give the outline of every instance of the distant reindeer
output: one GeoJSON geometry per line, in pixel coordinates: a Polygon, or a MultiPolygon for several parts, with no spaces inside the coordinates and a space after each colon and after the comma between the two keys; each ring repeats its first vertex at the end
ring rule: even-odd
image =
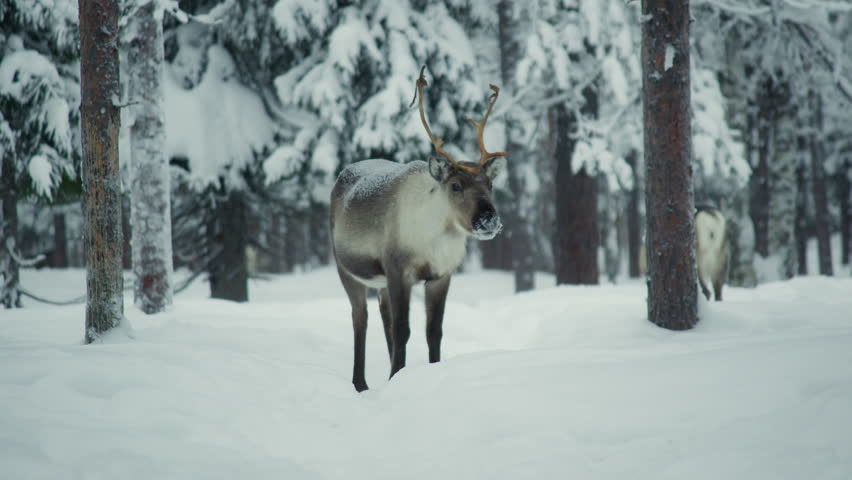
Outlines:
{"type": "Polygon", "coordinates": [[[439,157],[404,164],[383,160],[365,160],[350,165],[341,172],[332,191],[330,221],[333,250],[340,278],[351,304],[354,333],[353,385],[358,392],[368,389],[364,369],[367,320],[366,292],[368,287],[379,289],[379,303],[391,365],[391,377],[406,365],[406,343],[410,337],[409,310],[411,288],[416,282],[425,281],[426,331],[430,362],[439,362],[445,303],[451,276],[463,259],[468,236],[487,241],[498,235],[502,225],[491,198],[492,181],[504,166],[506,152],[487,152],[482,133],[500,90],[493,85],[488,108],[481,122],[466,119],[476,127],[480,152],[480,162],[456,162],[442,147],[444,139],[434,137],[425,118],[422,91],[427,84],[422,70],[416,84],[420,117],[427,134],[439,157]]]}
{"type": "Polygon", "coordinates": [[[696,257],[699,281],[703,293],[709,301],[711,293],[706,283],[712,283],[716,301],[722,301],[722,288],[727,275],[729,256],[729,242],[726,232],[726,220],[722,213],[716,208],[707,206],[698,206],[695,218],[696,240],[696,257]]]}
{"type": "MultiPolygon", "coordinates": [[[[700,205],[696,207],[697,211],[695,217],[696,243],[696,259],[700,286],[705,297],[709,300],[712,296],[707,283],[712,283],[714,289],[716,301],[722,301],[722,288],[727,275],[729,256],[729,242],[726,232],[726,220],[722,213],[714,207],[700,205]]],[[[644,275],[647,271],[646,245],[642,243],[639,253],[639,263],[640,273],[644,275]]]]}

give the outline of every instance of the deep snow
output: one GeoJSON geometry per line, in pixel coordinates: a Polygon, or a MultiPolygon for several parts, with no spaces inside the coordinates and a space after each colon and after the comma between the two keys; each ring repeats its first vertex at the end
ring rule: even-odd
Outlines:
{"type": "MultiPolygon", "coordinates": [[[[538,276],[539,291],[514,296],[509,274],[482,272],[455,276],[450,291],[445,324],[444,363],[427,364],[421,287],[414,295],[408,366],[388,383],[389,365],[375,298],[370,300],[366,379],[373,390],[357,395],[350,383],[352,336],[347,302],[332,267],[313,272],[251,281],[251,303],[239,304],[207,299],[207,285],[200,282],[175,297],[175,306],[165,314],[145,316],[130,306],[126,312],[132,329],[111,334],[102,344],[82,346],[84,306],[52,307],[27,301],[26,309],[0,312],[0,479],[19,479],[398,478],[463,479],[476,478],[685,479],[850,479],[852,468],[852,279],[809,277],[747,289],[725,288],[726,302],[701,304],[702,321],[694,331],[677,333],[655,328],[645,318],[645,286],[639,281],[595,287],[552,287],[552,277],[538,276]]],[[[25,271],[22,282],[35,292],[55,298],[73,298],[84,288],[84,271],[25,271]]]]}

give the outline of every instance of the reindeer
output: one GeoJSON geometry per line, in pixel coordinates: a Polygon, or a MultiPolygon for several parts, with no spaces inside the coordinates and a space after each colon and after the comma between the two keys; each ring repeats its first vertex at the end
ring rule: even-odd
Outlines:
{"type": "Polygon", "coordinates": [[[366,293],[368,287],[379,289],[379,304],[391,365],[390,378],[406,364],[406,345],[410,335],[409,307],[412,285],[425,281],[426,332],[430,363],[439,362],[445,304],[451,277],[465,255],[467,238],[472,236],[481,240],[493,239],[503,227],[491,198],[492,182],[504,166],[507,152],[487,152],[483,139],[484,128],[500,90],[492,84],[488,108],[480,123],[467,118],[476,128],[480,153],[479,162],[455,161],[443,148],[443,138],[433,136],[425,117],[423,102],[423,90],[427,83],[422,73],[416,83],[415,96],[419,97],[420,119],[438,156],[405,164],[384,160],[365,160],[351,164],[340,173],[331,194],[330,222],[333,251],[341,281],[351,304],[354,335],[354,362],[352,383],[358,392],[368,389],[365,377],[365,343],[367,323],[366,293]]]}
{"type": "Polygon", "coordinates": [[[712,283],[716,301],[722,301],[722,289],[728,270],[728,247],[729,242],[726,233],[726,219],[718,209],[706,206],[697,206],[697,212],[695,216],[696,242],[696,257],[699,281],[703,293],[709,301],[711,293],[707,285],[708,281],[712,283]]]}
{"type": "MultiPolygon", "coordinates": [[[[716,301],[722,301],[722,288],[727,274],[729,258],[729,242],[726,232],[726,220],[722,213],[714,207],[699,205],[696,209],[695,220],[696,242],[696,258],[699,283],[703,293],[709,301],[711,294],[707,284],[712,283],[714,289],[716,301]]],[[[647,273],[647,261],[646,244],[642,242],[639,253],[639,263],[640,273],[644,275],[647,273]]]]}

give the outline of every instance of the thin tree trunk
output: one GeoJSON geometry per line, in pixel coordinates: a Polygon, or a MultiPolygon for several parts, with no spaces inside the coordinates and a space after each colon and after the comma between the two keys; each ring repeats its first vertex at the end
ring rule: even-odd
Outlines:
{"type": "Polygon", "coordinates": [[[79,11],[81,46],[81,121],[85,218],[85,237],[87,268],[87,301],[85,338],[87,343],[94,341],[106,331],[119,325],[123,317],[123,282],[121,264],[122,234],[121,227],[121,194],[118,155],[118,134],[120,123],[119,109],[116,103],[119,96],[119,69],[118,36],[119,5],[117,0],[79,0],[79,11]]]}
{"type": "MultiPolygon", "coordinates": [[[[796,254],[798,261],[797,275],[803,276],[808,274],[807,247],[808,238],[807,191],[807,185],[806,168],[804,164],[797,166],[796,173],[797,190],[796,201],[795,237],[796,247],[796,254]]],[[[805,139],[800,137],[801,148],[804,148],[805,139]]]]}
{"type": "Polygon", "coordinates": [[[122,260],[122,266],[124,270],[128,270],[132,269],[132,251],[131,240],[132,236],[131,219],[130,197],[126,191],[122,196],[122,233],[123,237],[122,260]]]}
{"type": "Polygon", "coordinates": [[[163,311],[172,301],[172,262],[169,164],[165,156],[165,134],[163,122],[163,70],[164,54],[161,2],[149,1],[136,9],[131,19],[134,35],[128,46],[129,96],[140,103],[133,108],[133,122],[130,128],[130,135],[132,154],[131,209],[133,264],[135,280],[134,297],[137,307],[147,314],[163,311]]]}
{"type": "Polygon", "coordinates": [[[54,237],[54,246],[51,268],[68,268],[67,235],[67,231],[65,213],[60,212],[53,215],[54,237]]]}
{"type": "Polygon", "coordinates": [[[838,169],[838,188],[837,193],[840,210],[841,250],[841,261],[844,266],[850,264],[850,250],[852,250],[852,182],[849,180],[852,175],[852,162],[848,158],[838,169]]]}
{"type": "Polygon", "coordinates": [[[227,199],[218,205],[212,230],[211,244],[214,249],[221,248],[221,252],[209,264],[211,297],[239,302],[248,301],[248,277],[246,251],[247,244],[246,231],[246,208],[244,194],[236,191],[228,194],[227,199]]]}
{"type": "Polygon", "coordinates": [[[646,185],[646,232],[648,263],[648,315],[651,322],[661,327],[676,330],[690,329],[698,323],[695,251],[694,204],[692,185],[689,50],[689,0],[642,0],[642,16],[647,19],[642,26],[643,105],[646,185]]]}
{"type": "Polygon", "coordinates": [[[822,109],[819,94],[812,94],[812,104],[815,117],[813,123],[818,133],[810,136],[812,190],[814,199],[815,229],[818,246],[819,270],[820,275],[832,276],[833,272],[830,236],[830,225],[831,221],[827,203],[827,198],[823,151],[820,139],[818,135],[822,133],[822,109]]]}
{"type": "Polygon", "coordinates": [[[796,134],[797,128],[795,111],[790,99],[789,85],[782,81],[774,85],[772,94],[773,104],[772,126],[769,136],[771,143],[771,162],[769,162],[769,184],[770,188],[768,229],[769,235],[769,250],[771,254],[780,258],[778,275],[782,279],[793,278],[798,269],[795,235],[797,187],[796,170],[800,155],[796,143],[796,134]]]}
{"type": "Polygon", "coordinates": [[[627,162],[631,169],[633,181],[633,185],[628,197],[627,214],[628,245],[629,263],[629,276],[632,278],[638,278],[641,274],[639,266],[639,257],[641,245],[641,224],[639,204],[640,198],[640,190],[638,164],[638,151],[631,149],[626,158],[627,162]]]}
{"type": "Polygon", "coordinates": [[[769,158],[771,145],[770,128],[772,122],[771,115],[771,100],[769,92],[768,80],[761,88],[757,103],[758,107],[758,112],[756,116],[750,114],[749,119],[754,123],[749,130],[755,133],[756,139],[749,143],[757,150],[757,164],[753,166],[753,170],[750,180],[751,187],[750,212],[754,226],[755,244],[755,251],[764,258],[769,257],[769,237],[768,233],[770,193],[769,174],[769,158]]]}
{"type": "MultiPolygon", "coordinates": [[[[531,208],[525,208],[530,201],[520,162],[510,162],[507,168],[509,188],[511,192],[511,201],[504,205],[503,214],[506,220],[507,231],[512,243],[512,267],[514,271],[515,287],[516,292],[528,291],[534,288],[533,238],[531,228],[531,208]]],[[[520,26],[517,17],[520,13],[513,11],[517,6],[510,0],[501,0],[498,5],[498,38],[501,57],[501,77],[504,89],[510,95],[516,90],[514,78],[521,51],[520,26]]],[[[527,158],[523,145],[517,142],[519,127],[517,119],[507,114],[506,127],[506,149],[516,158],[527,158]]]]}
{"type": "Polygon", "coordinates": [[[17,212],[17,191],[15,169],[15,155],[9,154],[3,156],[0,171],[0,207],[0,303],[7,309],[21,307],[20,292],[19,265],[11,253],[17,250],[16,240],[18,219],[17,212]]]}

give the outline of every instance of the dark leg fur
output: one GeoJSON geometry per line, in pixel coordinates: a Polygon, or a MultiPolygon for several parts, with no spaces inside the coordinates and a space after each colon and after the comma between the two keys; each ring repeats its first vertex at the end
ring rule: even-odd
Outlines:
{"type": "Polygon", "coordinates": [[[367,323],[366,288],[341,269],[337,268],[340,278],[351,304],[354,336],[354,359],[352,383],[357,391],[361,392],[368,389],[365,377],[365,346],[367,323]]]}
{"type": "Polygon", "coordinates": [[[392,332],[392,325],[390,309],[390,303],[388,290],[385,288],[378,292],[380,311],[383,323],[388,352],[390,359],[392,360],[393,345],[392,332]]]}
{"type": "Polygon", "coordinates": [[[430,363],[435,363],[440,361],[440,351],[442,335],[442,326],[446,299],[450,283],[450,275],[437,280],[426,282],[425,287],[426,317],[427,317],[426,330],[427,341],[429,349],[429,359],[430,363]]]}
{"type": "Polygon", "coordinates": [[[388,295],[390,302],[390,309],[392,324],[391,330],[393,343],[391,358],[391,377],[404,367],[406,363],[406,345],[410,336],[409,309],[411,286],[403,277],[402,273],[387,271],[388,285],[388,295]]]}

